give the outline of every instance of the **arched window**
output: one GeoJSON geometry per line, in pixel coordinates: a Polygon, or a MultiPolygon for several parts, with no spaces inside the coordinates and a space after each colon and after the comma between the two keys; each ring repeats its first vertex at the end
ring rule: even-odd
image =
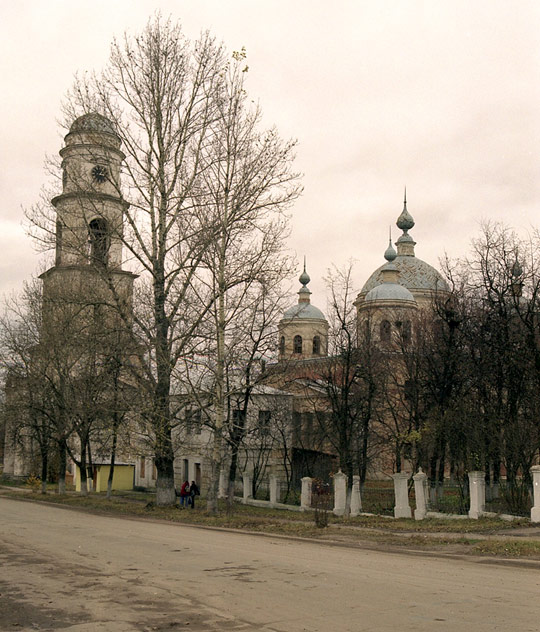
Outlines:
{"type": "Polygon", "coordinates": [[[400,335],[400,342],[406,345],[410,343],[411,339],[411,321],[407,320],[403,321],[400,320],[395,322],[396,329],[397,329],[400,335]]]}
{"type": "Polygon", "coordinates": [[[96,218],[89,223],[90,243],[90,252],[91,262],[106,266],[109,247],[109,241],[107,221],[102,218],[96,218]]]}
{"type": "Polygon", "coordinates": [[[409,344],[411,341],[411,332],[412,334],[411,321],[406,319],[403,323],[402,336],[404,344],[409,344]]]}
{"type": "Polygon", "coordinates": [[[313,354],[315,355],[319,355],[321,351],[321,344],[320,337],[317,335],[313,337],[313,354]]]}
{"type": "Polygon", "coordinates": [[[293,341],[293,352],[296,354],[301,354],[302,352],[302,337],[299,335],[295,335],[293,341]]]}
{"type": "Polygon", "coordinates": [[[283,336],[280,337],[279,347],[279,351],[282,356],[285,352],[285,337],[283,336]]]}
{"type": "Polygon", "coordinates": [[[391,338],[391,325],[389,321],[387,320],[383,320],[380,324],[380,340],[383,342],[390,342],[391,338]]]}

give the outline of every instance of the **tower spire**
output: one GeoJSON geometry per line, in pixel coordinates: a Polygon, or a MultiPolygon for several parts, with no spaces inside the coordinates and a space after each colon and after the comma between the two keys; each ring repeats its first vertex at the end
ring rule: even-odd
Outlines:
{"type": "Polygon", "coordinates": [[[397,220],[396,224],[403,232],[403,233],[396,242],[397,248],[397,255],[414,256],[414,249],[415,243],[412,237],[407,232],[414,227],[415,223],[413,218],[407,209],[406,187],[405,186],[404,195],[404,204],[403,209],[397,220]]]}
{"type": "Polygon", "coordinates": [[[393,247],[391,239],[391,225],[389,228],[389,244],[384,254],[384,258],[389,262],[393,262],[397,255],[397,254],[394,248],[393,247]]]}
{"type": "Polygon", "coordinates": [[[299,280],[302,285],[302,286],[306,287],[307,285],[310,281],[310,277],[307,272],[306,269],[306,258],[304,254],[304,264],[303,271],[300,275],[299,280]]]}
{"type": "Polygon", "coordinates": [[[304,254],[304,266],[303,271],[300,275],[299,280],[302,285],[298,293],[299,297],[299,303],[303,302],[304,303],[310,303],[310,296],[311,292],[307,287],[307,285],[310,281],[310,277],[306,270],[306,258],[304,254]]]}

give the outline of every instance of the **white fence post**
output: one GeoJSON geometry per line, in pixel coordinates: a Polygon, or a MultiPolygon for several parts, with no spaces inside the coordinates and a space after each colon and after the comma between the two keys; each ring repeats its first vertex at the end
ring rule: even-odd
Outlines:
{"type": "Polygon", "coordinates": [[[243,473],[243,503],[246,504],[248,499],[252,498],[252,477],[250,473],[243,473]]]}
{"type": "Polygon", "coordinates": [[[270,502],[274,505],[278,503],[280,499],[279,496],[280,496],[279,491],[280,483],[278,477],[274,474],[269,475],[269,488],[270,502]]]}
{"type": "Polygon", "coordinates": [[[540,522],[540,465],[536,465],[531,468],[531,472],[533,477],[533,495],[534,499],[533,506],[531,509],[531,522],[540,522]]]}
{"type": "Polygon", "coordinates": [[[334,490],[334,504],[333,513],[338,516],[342,516],[345,514],[346,506],[347,478],[346,474],[345,474],[340,470],[333,476],[334,490]]]}
{"type": "Polygon", "coordinates": [[[481,471],[473,471],[468,473],[470,494],[470,508],[468,514],[471,519],[478,519],[485,510],[485,472],[481,471]]]}
{"type": "Polygon", "coordinates": [[[301,480],[301,510],[305,511],[306,510],[311,508],[312,496],[312,477],[303,477],[301,480]]]}
{"type": "Polygon", "coordinates": [[[426,500],[426,489],[427,475],[423,472],[421,466],[417,473],[413,476],[415,492],[416,506],[414,513],[415,520],[423,520],[426,516],[427,511],[426,500]]]}
{"type": "Polygon", "coordinates": [[[360,485],[360,476],[355,475],[353,478],[352,490],[350,512],[350,516],[354,517],[358,516],[362,511],[362,507],[360,485]]]}
{"type": "Polygon", "coordinates": [[[410,476],[410,473],[401,472],[393,475],[395,496],[394,517],[397,518],[411,518],[412,516],[408,495],[408,480],[410,476]]]}

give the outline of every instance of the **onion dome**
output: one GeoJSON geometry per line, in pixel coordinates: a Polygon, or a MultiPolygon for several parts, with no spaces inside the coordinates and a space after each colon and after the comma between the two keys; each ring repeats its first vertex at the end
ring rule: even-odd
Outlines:
{"type": "Polygon", "coordinates": [[[365,296],[364,303],[371,303],[375,302],[394,305],[398,303],[401,307],[416,307],[416,302],[411,292],[405,287],[399,283],[400,271],[393,261],[398,257],[390,243],[384,255],[388,262],[380,268],[382,279],[382,283],[371,289],[365,296]]]}
{"type": "Polygon", "coordinates": [[[406,190],[405,188],[404,201],[404,206],[403,210],[398,219],[396,223],[399,228],[404,231],[406,235],[407,231],[413,228],[415,224],[414,220],[410,214],[407,209],[406,190]]]}
{"type": "Polygon", "coordinates": [[[389,244],[384,254],[384,258],[389,262],[390,262],[394,261],[397,256],[396,250],[392,247],[391,236],[389,239],[389,244]]]}
{"type": "Polygon", "coordinates": [[[522,297],[523,285],[523,270],[521,264],[517,258],[510,270],[511,281],[510,285],[513,296],[517,299],[518,303],[525,305],[527,301],[522,297]]]}
{"type": "Polygon", "coordinates": [[[96,112],[90,112],[92,113],[85,114],[77,118],[72,124],[70,128],[70,132],[90,132],[105,133],[117,135],[113,125],[110,120],[96,112]]]}
{"type": "Polygon", "coordinates": [[[298,292],[298,304],[291,307],[284,312],[283,319],[285,320],[296,319],[309,319],[326,320],[323,312],[310,303],[310,299],[311,291],[307,288],[307,284],[310,282],[310,278],[306,270],[306,264],[304,259],[304,268],[299,280],[302,286],[298,292]]]}
{"type": "MultiPolygon", "coordinates": [[[[442,291],[448,291],[448,286],[437,270],[427,263],[415,256],[414,248],[416,243],[408,232],[416,223],[407,209],[407,202],[405,193],[403,210],[396,223],[403,233],[396,242],[397,256],[391,260],[399,272],[399,284],[405,287],[415,295],[429,296],[431,292],[442,291]]],[[[369,292],[383,282],[383,271],[385,267],[384,265],[373,272],[364,285],[358,298],[366,297],[369,292]]],[[[392,252],[388,248],[387,252],[392,256],[392,252]]],[[[385,252],[385,259],[389,260],[385,252]]]]}
{"type": "Polygon", "coordinates": [[[519,279],[523,273],[522,267],[521,266],[517,258],[511,269],[511,275],[513,279],[519,279]]]}

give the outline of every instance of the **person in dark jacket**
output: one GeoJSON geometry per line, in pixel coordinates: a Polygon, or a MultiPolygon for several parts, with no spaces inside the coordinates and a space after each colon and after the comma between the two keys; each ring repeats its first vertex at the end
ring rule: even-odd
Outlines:
{"type": "Polygon", "coordinates": [[[192,481],[190,487],[189,486],[191,502],[191,506],[192,510],[194,508],[195,498],[196,496],[200,495],[200,492],[198,487],[195,482],[196,481],[192,481]]]}

